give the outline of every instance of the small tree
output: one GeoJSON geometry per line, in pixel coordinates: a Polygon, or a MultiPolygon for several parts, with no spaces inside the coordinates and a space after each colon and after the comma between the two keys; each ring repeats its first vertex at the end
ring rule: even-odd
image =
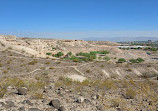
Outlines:
{"type": "Polygon", "coordinates": [[[72,52],[68,52],[67,55],[71,56],[72,54],[72,52]]]}
{"type": "Polygon", "coordinates": [[[53,56],[60,58],[58,57],[60,57],[64,55],[64,53],[62,52],[58,52],[58,53],[53,56]]]}
{"type": "Polygon", "coordinates": [[[128,60],[132,63],[136,63],[138,61],[134,59],[132,59],[128,60]]]}
{"type": "Polygon", "coordinates": [[[137,58],[136,61],[139,62],[144,62],[144,59],[140,58],[137,58]]]}
{"type": "Polygon", "coordinates": [[[119,58],[121,59],[118,59],[118,63],[123,63],[127,61],[123,58],[119,58]]]}

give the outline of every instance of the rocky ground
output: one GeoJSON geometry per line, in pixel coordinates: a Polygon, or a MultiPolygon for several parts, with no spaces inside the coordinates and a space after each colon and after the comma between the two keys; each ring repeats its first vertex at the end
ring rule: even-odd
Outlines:
{"type": "Polygon", "coordinates": [[[156,72],[158,67],[158,63],[150,63],[128,64],[126,63],[122,64],[118,64],[111,62],[102,61],[83,63],[77,63],[70,60],[57,60],[37,58],[31,58],[9,51],[0,52],[0,62],[1,60],[0,75],[1,79],[0,86],[0,110],[5,111],[54,111],[108,111],[148,111],[154,111],[158,110],[158,82],[156,72]],[[144,77],[142,76],[147,73],[151,76],[144,77]]]}
{"type": "Polygon", "coordinates": [[[3,111],[129,111],[158,111],[158,61],[151,58],[157,57],[157,53],[155,53],[148,55],[146,51],[142,50],[122,50],[115,47],[118,43],[104,42],[85,41],[67,40],[49,40],[43,39],[40,41],[37,39],[19,38],[19,39],[11,41],[0,40],[0,101],[0,110],[3,111]],[[45,50],[46,51],[52,51],[49,47],[54,47],[56,48],[54,52],[61,51],[65,53],[71,50],[73,54],[80,52],[84,52],[102,50],[107,50],[111,53],[105,55],[111,59],[109,61],[97,59],[89,62],[75,62],[61,58],[46,57],[45,50]],[[15,50],[14,48],[8,47],[9,46],[20,45],[20,48],[25,48],[26,47],[39,53],[41,51],[38,49],[41,44],[43,48],[41,52],[45,55],[45,57],[37,57],[28,55],[25,51],[20,50],[15,50]],[[132,63],[128,62],[122,63],[117,63],[118,59],[122,57],[126,59],[127,61],[132,58],[142,57],[145,61],[140,63],[132,63]],[[10,44],[6,47],[4,43],[10,44]]]}

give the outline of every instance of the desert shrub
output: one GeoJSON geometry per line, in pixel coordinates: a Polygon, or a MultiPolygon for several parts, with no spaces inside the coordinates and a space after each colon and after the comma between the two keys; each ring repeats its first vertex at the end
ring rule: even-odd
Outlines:
{"type": "Polygon", "coordinates": [[[137,63],[144,62],[144,59],[140,58],[136,58],[138,59],[130,59],[129,61],[132,63],[137,63]]]}
{"type": "Polygon", "coordinates": [[[86,70],[86,73],[90,73],[90,70],[86,70]]]}
{"type": "Polygon", "coordinates": [[[136,59],[130,59],[129,61],[132,63],[137,63],[136,59]]]}
{"type": "Polygon", "coordinates": [[[111,102],[111,107],[118,107],[119,105],[119,101],[116,99],[112,99],[111,102]]]}
{"type": "Polygon", "coordinates": [[[52,55],[52,53],[46,53],[46,55],[52,55]]]}
{"type": "Polygon", "coordinates": [[[6,74],[7,73],[9,72],[6,70],[5,69],[2,73],[6,74]]]}
{"type": "Polygon", "coordinates": [[[78,58],[75,58],[74,57],[73,62],[77,62],[82,61],[78,58]]]}
{"type": "Polygon", "coordinates": [[[49,69],[54,69],[54,67],[49,67],[49,69]]]}
{"type": "Polygon", "coordinates": [[[109,54],[109,51],[92,51],[89,53],[98,54],[109,54]]]}
{"type": "Polygon", "coordinates": [[[111,58],[107,56],[106,55],[103,59],[107,61],[111,60],[109,59],[111,58]]]}
{"type": "Polygon", "coordinates": [[[144,59],[140,58],[137,58],[136,61],[139,62],[144,62],[144,59]]]}
{"type": "Polygon", "coordinates": [[[2,64],[0,62],[0,67],[2,67],[2,64]]]}
{"type": "Polygon", "coordinates": [[[33,99],[43,99],[43,93],[37,92],[32,92],[31,97],[33,99]]]}
{"type": "Polygon", "coordinates": [[[127,61],[123,58],[119,58],[121,59],[118,59],[118,63],[123,63],[127,61]]]}
{"type": "Polygon", "coordinates": [[[56,63],[56,64],[60,64],[62,62],[59,61],[57,62],[56,63]]]}
{"type": "Polygon", "coordinates": [[[36,60],[34,60],[30,62],[29,61],[28,65],[34,65],[39,61],[36,60]]]}
{"type": "Polygon", "coordinates": [[[99,87],[103,89],[112,89],[116,88],[115,82],[112,80],[105,80],[99,83],[99,87]]]}
{"type": "Polygon", "coordinates": [[[7,93],[7,89],[3,88],[0,88],[0,98],[4,98],[2,97],[7,93]]]}
{"type": "Polygon", "coordinates": [[[103,57],[98,57],[99,60],[103,59],[101,58],[103,57]]]}
{"type": "Polygon", "coordinates": [[[125,95],[127,99],[133,99],[136,95],[136,93],[134,89],[130,88],[129,87],[126,91],[126,95],[125,95]]]}
{"type": "Polygon", "coordinates": [[[53,56],[58,58],[64,55],[64,53],[62,52],[58,52],[57,54],[53,55],[53,56]]]}
{"type": "Polygon", "coordinates": [[[46,68],[45,67],[41,67],[40,69],[45,70],[46,68]]]}
{"type": "Polygon", "coordinates": [[[72,54],[72,52],[68,52],[67,55],[71,56],[72,54]]]}
{"type": "Polygon", "coordinates": [[[50,62],[46,62],[45,64],[50,64],[50,62]]]}
{"type": "Polygon", "coordinates": [[[132,70],[133,69],[128,69],[125,71],[127,71],[131,72],[132,70]]]}
{"type": "Polygon", "coordinates": [[[42,74],[46,76],[50,73],[48,71],[44,71],[42,74]]]}
{"type": "Polygon", "coordinates": [[[99,66],[102,67],[104,67],[104,65],[99,66]]]}
{"type": "Polygon", "coordinates": [[[41,81],[35,81],[31,80],[33,81],[25,81],[25,88],[26,86],[29,90],[30,91],[37,91],[39,89],[43,89],[44,87],[45,86],[49,83],[47,83],[44,81],[39,80],[41,81]]]}
{"type": "Polygon", "coordinates": [[[10,64],[11,61],[7,61],[7,64],[10,64]]]}

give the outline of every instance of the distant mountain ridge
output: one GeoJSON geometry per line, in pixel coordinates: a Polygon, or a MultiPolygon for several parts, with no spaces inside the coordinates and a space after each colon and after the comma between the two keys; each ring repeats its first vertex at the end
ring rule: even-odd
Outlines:
{"type": "Polygon", "coordinates": [[[83,40],[90,41],[111,41],[115,42],[128,41],[145,41],[149,40],[158,41],[158,37],[104,37],[100,38],[94,37],[89,38],[91,37],[87,38],[83,38],[83,40]]]}

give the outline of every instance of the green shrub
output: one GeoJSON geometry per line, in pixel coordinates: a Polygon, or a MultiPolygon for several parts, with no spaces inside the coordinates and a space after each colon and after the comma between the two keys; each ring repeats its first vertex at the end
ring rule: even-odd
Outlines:
{"type": "Polygon", "coordinates": [[[109,59],[111,58],[107,56],[106,55],[103,59],[107,61],[111,60],[109,59]]]}
{"type": "Polygon", "coordinates": [[[46,53],[46,55],[52,55],[52,53],[46,53]]]}
{"type": "Polygon", "coordinates": [[[72,54],[72,52],[68,52],[67,55],[71,56],[72,54]]]}
{"type": "Polygon", "coordinates": [[[132,63],[137,63],[137,60],[135,59],[130,59],[129,61],[132,63]]]}
{"type": "Polygon", "coordinates": [[[119,58],[121,59],[118,59],[118,63],[123,63],[127,61],[123,58],[119,58]]]}
{"type": "Polygon", "coordinates": [[[139,62],[144,62],[144,59],[140,58],[137,58],[136,61],[139,62]]]}
{"type": "Polygon", "coordinates": [[[64,53],[62,52],[58,52],[57,54],[53,55],[53,56],[58,58],[64,55],[64,53]]]}

